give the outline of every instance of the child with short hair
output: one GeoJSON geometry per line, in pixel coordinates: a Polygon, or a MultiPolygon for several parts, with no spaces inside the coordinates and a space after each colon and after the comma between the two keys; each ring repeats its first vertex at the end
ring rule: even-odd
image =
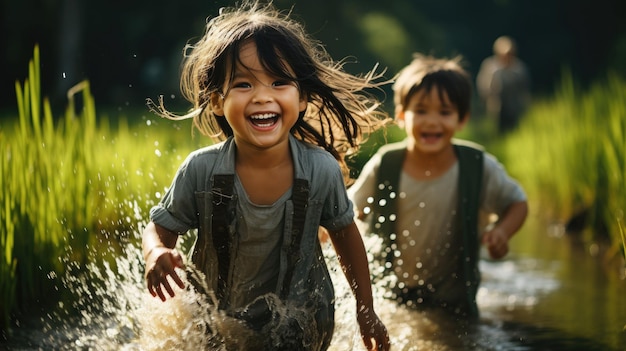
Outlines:
{"type": "Polygon", "coordinates": [[[170,280],[182,288],[185,284],[175,269],[184,267],[182,257],[175,249],[178,237],[192,229],[199,229],[190,262],[206,276],[197,285],[207,287],[217,298],[218,309],[238,319],[259,336],[263,344],[255,347],[268,350],[327,350],[332,337],[334,325],[334,289],[318,238],[318,227],[326,228],[356,299],[356,314],[364,344],[370,350],[388,350],[390,346],[387,330],[375,312],[366,253],[347,194],[340,164],[346,151],[359,145],[362,129],[380,124],[384,115],[378,108],[379,104],[365,89],[379,87],[381,75],[373,71],[362,78],[346,73],[341,64],[332,61],[321,45],[307,36],[302,26],[268,4],[246,2],[237,7],[222,9],[219,15],[208,22],[205,34],[187,55],[183,68],[181,86],[185,95],[193,104],[193,111],[180,118],[168,112],[160,101],[158,112],[172,119],[194,117],[194,124],[203,134],[216,138],[218,143],[191,153],[180,167],[170,187],[158,205],[150,210],[150,221],[143,233],[143,249],[146,262],[146,279],[150,293],[164,301],[175,294],[170,280]],[[288,319],[274,320],[280,304],[288,319]]]}
{"type": "Polygon", "coordinates": [[[416,54],[412,62],[399,72],[393,87],[396,121],[405,129],[407,136],[403,141],[383,146],[365,165],[357,180],[348,191],[360,219],[370,219],[370,231],[381,236],[385,245],[386,267],[395,274],[397,281],[392,288],[394,297],[400,302],[420,308],[440,308],[469,317],[477,317],[476,293],[480,282],[480,273],[478,267],[480,243],[484,244],[493,258],[501,258],[509,252],[508,242],[523,224],[527,215],[526,196],[521,186],[509,176],[495,158],[475,144],[453,138],[465,125],[470,117],[471,82],[469,75],[461,66],[461,58],[443,59],[416,54]],[[483,212],[497,214],[498,220],[493,227],[479,234],[479,213],[483,212]]]}

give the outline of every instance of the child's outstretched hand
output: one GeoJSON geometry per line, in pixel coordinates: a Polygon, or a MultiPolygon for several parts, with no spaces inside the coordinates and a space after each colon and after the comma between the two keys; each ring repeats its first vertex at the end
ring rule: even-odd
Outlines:
{"type": "Polygon", "coordinates": [[[181,255],[176,250],[160,246],[152,249],[146,258],[146,273],[145,275],[149,291],[153,297],[158,296],[163,302],[167,298],[163,290],[167,291],[170,297],[174,297],[175,294],[167,278],[169,275],[180,288],[184,288],[184,283],[175,271],[175,268],[184,268],[183,260],[181,255]]]}
{"type": "Polygon", "coordinates": [[[389,335],[386,328],[373,309],[369,308],[357,312],[357,319],[364,344],[368,351],[376,350],[377,351],[386,351],[390,350],[390,342],[389,335]],[[374,340],[375,344],[372,343],[374,340]]]}
{"type": "Polygon", "coordinates": [[[508,240],[509,242],[509,236],[501,230],[497,228],[491,230],[484,233],[482,240],[487,249],[492,259],[499,259],[503,257],[508,253],[509,249],[508,240]]]}

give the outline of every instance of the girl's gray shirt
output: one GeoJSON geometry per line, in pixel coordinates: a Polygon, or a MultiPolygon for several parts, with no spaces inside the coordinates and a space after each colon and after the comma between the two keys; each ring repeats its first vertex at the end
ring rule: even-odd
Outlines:
{"type": "MultiPolygon", "coordinates": [[[[289,143],[294,165],[294,178],[307,180],[310,188],[305,221],[298,260],[295,267],[289,290],[289,299],[300,301],[315,301],[331,307],[334,296],[332,284],[318,238],[319,225],[331,230],[343,229],[353,221],[354,215],[352,204],[347,195],[342,173],[338,163],[329,153],[318,147],[304,143],[289,135],[289,143]]],[[[150,218],[153,222],[172,231],[183,234],[192,229],[198,229],[198,237],[192,251],[192,262],[205,274],[208,287],[215,290],[217,282],[217,256],[212,240],[211,217],[214,197],[211,187],[213,175],[235,175],[235,164],[236,146],[232,137],[223,142],[192,152],[179,168],[171,185],[158,205],[151,209],[150,218]]],[[[277,244],[265,247],[266,252],[259,254],[259,261],[266,259],[278,263],[274,273],[267,274],[267,263],[264,268],[266,276],[278,282],[269,293],[277,293],[281,291],[288,265],[288,245],[291,241],[294,207],[293,200],[284,196],[276,203],[281,202],[283,218],[274,234],[278,237],[277,244]],[[280,252],[278,261],[270,259],[276,252],[280,252]]],[[[254,235],[249,225],[240,225],[241,210],[240,201],[246,197],[241,186],[235,186],[233,199],[235,215],[229,229],[232,242],[229,272],[233,272],[239,263],[237,249],[246,245],[244,241],[254,235]],[[248,233],[239,232],[248,227],[248,233]]],[[[226,288],[230,295],[237,295],[243,292],[229,291],[235,286],[241,286],[240,282],[233,282],[231,273],[226,288]]],[[[251,297],[242,302],[230,299],[238,309],[242,304],[251,302],[251,297]]],[[[254,206],[246,206],[246,211],[255,211],[254,206]]]]}

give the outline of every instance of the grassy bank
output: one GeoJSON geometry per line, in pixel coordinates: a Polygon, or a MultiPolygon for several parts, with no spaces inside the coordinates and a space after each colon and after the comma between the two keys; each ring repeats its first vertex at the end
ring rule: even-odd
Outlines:
{"type": "MultiPolygon", "coordinates": [[[[61,116],[54,116],[40,89],[38,48],[35,49],[27,80],[16,84],[18,112],[12,122],[0,124],[0,245],[0,330],[10,325],[11,318],[56,301],[63,290],[61,279],[68,265],[83,265],[97,253],[97,259],[115,254],[117,246],[134,239],[147,215],[148,211],[169,184],[176,169],[189,152],[209,142],[207,138],[191,135],[191,121],[175,122],[161,119],[147,112],[136,116],[116,116],[112,118],[98,114],[88,82],[82,82],[68,93],[68,110],[61,116]]],[[[509,172],[523,184],[527,191],[534,211],[564,222],[574,214],[586,211],[587,228],[602,224],[616,254],[621,249],[620,224],[626,204],[626,154],[626,83],[613,78],[598,84],[588,91],[580,91],[571,80],[566,79],[551,99],[536,101],[520,129],[503,139],[487,144],[488,149],[499,157],[509,172]]],[[[592,235],[598,230],[588,230],[585,235],[590,242],[598,239],[592,235]]],[[[472,139],[472,128],[460,137],[472,139]]],[[[399,138],[401,133],[396,130],[393,138],[399,138]]]]}
{"type": "Polygon", "coordinates": [[[12,123],[3,123],[0,127],[0,149],[2,153],[0,164],[0,204],[2,209],[0,221],[0,325],[3,329],[9,325],[11,316],[32,312],[56,302],[63,290],[60,280],[69,264],[84,265],[92,255],[103,257],[113,254],[116,246],[131,238],[142,219],[146,219],[148,209],[156,200],[155,194],[161,193],[171,180],[173,173],[187,153],[207,140],[199,137],[191,138],[191,123],[164,121],[148,113],[131,119],[118,115],[113,122],[108,118],[97,115],[95,103],[87,82],[80,83],[68,93],[69,104],[63,116],[53,116],[49,104],[40,91],[39,53],[36,47],[30,64],[28,77],[23,83],[17,82],[16,88],[19,117],[12,123]]]}
{"type": "Polygon", "coordinates": [[[626,104],[626,81],[612,76],[584,91],[566,75],[553,97],[535,102],[519,129],[501,142],[501,156],[509,171],[523,183],[535,208],[546,218],[558,221],[579,232],[587,243],[609,242],[611,246],[610,255],[620,257],[624,243],[620,228],[626,206],[626,104]]]}

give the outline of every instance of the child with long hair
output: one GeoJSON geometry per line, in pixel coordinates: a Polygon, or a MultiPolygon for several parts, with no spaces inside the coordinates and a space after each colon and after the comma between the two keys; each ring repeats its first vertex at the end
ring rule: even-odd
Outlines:
{"type": "Polygon", "coordinates": [[[145,275],[150,293],[164,301],[174,295],[172,281],[182,289],[185,285],[176,268],[184,268],[182,256],[175,248],[180,235],[197,228],[198,236],[191,254],[192,265],[202,273],[200,281],[191,284],[214,294],[217,307],[228,315],[239,319],[251,330],[263,336],[263,349],[281,350],[286,349],[326,350],[331,342],[334,326],[334,290],[318,237],[319,226],[327,230],[341,266],[356,298],[356,316],[366,349],[389,350],[390,344],[388,332],[374,310],[368,263],[362,239],[355,223],[352,205],[347,196],[344,156],[357,147],[363,134],[382,123],[384,118],[377,101],[365,89],[380,87],[382,75],[374,70],[361,77],[346,73],[341,62],[334,62],[319,43],[309,38],[302,26],[269,4],[247,2],[237,7],[222,9],[219,15],[208,22],[204,36],[188,50],[182,70],[181,88],[185,96],[194,106],[190,113],[180,116],[168,112],[162,101],[155,107],[160,114],[173,119],[192,117],[197,128],[218,143],[191,153],[180,167],[170,187],[158,205],[151,209],[149,223],[144,230],[142,243],[146,265],[145,275]],[[287,313],[287,319],[275,320],[278,305],[287,313]]]}

